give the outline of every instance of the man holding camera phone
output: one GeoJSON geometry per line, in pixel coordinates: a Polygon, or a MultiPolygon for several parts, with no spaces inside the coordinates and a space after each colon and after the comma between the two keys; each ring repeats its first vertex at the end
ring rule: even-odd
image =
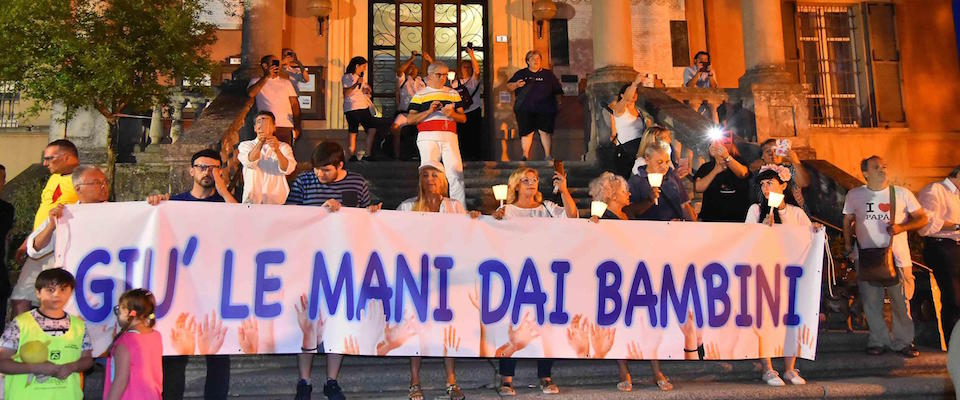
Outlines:
{"type": "Polygon", "coordinates": [[[461,100],[459,93],[453,88],[446,86],[449,67],[441,61],[431,63],[427,70],[426,87],[416,93],[411,100],[409,107],[408,123],[417,125],[418,132],[417,145],[420,155],[421,165],[431,160],[443,163],[449,186],[449,197],[465,204],[465,197],[462,160],[457,137],[457,123],[465,123],[467,118],[462,107],[456,106],[461,100]]]}
{"type": "Polygon", "coordinates": [[[698,51],[694,57],[694,65],[684,69],[684,87],[711,88],[715,88],[719,87],[713,70],[711,65],[709,53],[705,51],[698,51]]]}
{"type": "Polygon", "coordinates": [[[297,92],[292,83],[288,78],[281,77],[281,61],[272,55],[266,55],[261,59],[262,77],[252,78],[248,85],[248,95],[255,98],[258,111],[270,111],[276,118],[275,123],[276,127],[275,136],[283,142],[288,144],[292,147],[295,139],[299,136],[300,110],[297,92]]]}

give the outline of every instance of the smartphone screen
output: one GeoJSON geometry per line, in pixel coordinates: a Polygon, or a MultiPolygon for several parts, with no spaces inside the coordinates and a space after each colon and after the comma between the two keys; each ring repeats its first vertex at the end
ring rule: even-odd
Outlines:
{"type": "Polygon", "coordinates": [[[343,206],[348,207],[357,207],[359,204],[359,192],[351,190],[345,190],[341,195],[341,202],[343,206]]]}

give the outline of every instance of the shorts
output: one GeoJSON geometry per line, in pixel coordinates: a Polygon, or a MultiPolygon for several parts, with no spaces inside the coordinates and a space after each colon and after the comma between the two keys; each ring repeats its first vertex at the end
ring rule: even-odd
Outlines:
{"type": "Polygon", "coordinates": [[[537,130],[541,131],[542,133],[551,134],[554,132],[556,113],[543,113],[524,111],[516,111],[516,115],[520,136],[526,136],[531,134],[537,130]]]}
{"type": "Polygon", "coordinates": [[[345,116],[348,124],[348,133],[358,133],[360,125],[363,125],[364,129],[368,129],[375,128],[375,121],[374,117],[370,112],[369,108],[359,109],[345,112],[345,116]]]}
{"type": "Polygon", "coordinates": [[[16,284],[13,289],[10,298],[12,300],[26,300],[32,303],[37,303],[36,291],[35,284],[37,277],[42,270],[53,268],[54,255],[51,253],[38,259],[28,257],[23,266],[16,284]]]}

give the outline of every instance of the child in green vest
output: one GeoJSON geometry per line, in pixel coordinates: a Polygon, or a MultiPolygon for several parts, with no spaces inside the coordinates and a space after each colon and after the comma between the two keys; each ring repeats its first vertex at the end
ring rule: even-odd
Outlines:
{"type": "Polygon", "coordinates": [[[15,317],[0,337],[0,373],[6,374],[4,389],[4,398],[10,400],[58,400],[79,399],[83,398],[81,373],[93,365],[92,344],[83,321],[78,317],[67,314],[63,309],[71,298],[76,284],[73,275],[60,268],[42,271],[36,279],[35,286],[40,306],[15,317]]]}

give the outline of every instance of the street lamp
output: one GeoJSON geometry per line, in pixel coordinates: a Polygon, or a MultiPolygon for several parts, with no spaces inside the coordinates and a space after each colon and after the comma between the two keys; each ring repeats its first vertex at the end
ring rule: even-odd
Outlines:
{"type": "Polygon", "coordinates": [[[543,25],[544,21],[551,19],[557,14],[557,4],[552,0],[535,0],[533,4],[533,15],[538,27],[538,39],[542,37],[543,25]]]}
{"type": "Polygon", "coordinates": [[[330,0],[309,0],[307,4],[307,9],[310,14],[317,17],[318,25],[318,35],[323,36],[323,21],[328,18],[332,10],[332,4],[330,0]]]}

